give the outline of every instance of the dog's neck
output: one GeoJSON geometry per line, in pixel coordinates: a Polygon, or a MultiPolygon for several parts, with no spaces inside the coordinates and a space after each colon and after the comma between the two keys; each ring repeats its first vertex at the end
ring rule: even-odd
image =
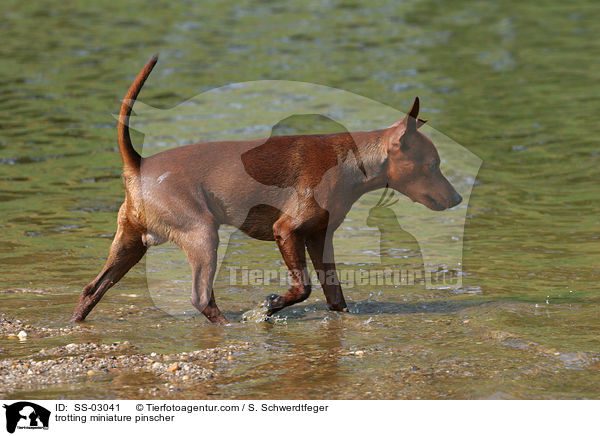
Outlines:
{"type": "Polygon", "coordinates": [[[386,139],[387,129],[362,132],[353,132],[351,133],[357,148],[361,162],[348,162],[344,169],[346,182],[352,186],[352,190],[356,196],[355,200],[363,194],[386,186],[386,182],[385,167],[388,153],[386,147],[386,139]],[[362,163],[365,173],[362,170],[357,164],[362,163]]]}

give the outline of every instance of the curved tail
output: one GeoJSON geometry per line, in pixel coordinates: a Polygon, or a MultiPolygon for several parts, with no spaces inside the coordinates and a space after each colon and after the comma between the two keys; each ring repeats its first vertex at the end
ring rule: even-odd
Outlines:
{"type": "Polygon", "coordinates": [[[122,103],[119,115],[118,130],[118,138],[119,150],[123,161],[124,171],[131,170],[138,171],[140,166],[141,158],[140,154],[133,148],[129,132],[129,119],[133,105],[142,87],[158,60],[158,54],[155,54],[148,62],[138,75],[130,87],[122,103]]]}

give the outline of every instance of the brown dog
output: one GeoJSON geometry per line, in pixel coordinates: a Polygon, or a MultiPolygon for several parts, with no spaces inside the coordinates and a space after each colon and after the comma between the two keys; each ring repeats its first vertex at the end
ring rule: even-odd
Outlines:
{"type": "Polygon", "coordinates": [[[459,204],[462,198],[440,171],[440,158],[432,142],[417,129],[426,121],[418,119],[419,101],[417,97],[408,115],[387,129],[371,131],[320,135],[279,136],[259,140],[194,144],[165,151],[144,159],[133,149],[129,134],[128,125],[131,109],[144,83],[157,61],[156,55],[148,63],[133,82],[121,107],[118,129],[118,144],[124,167],[123,174],[126,196],[118,215],[118,228],[104,268],[94,280],[84,288],[71,321],[82,321],[111,286],[142,258],[149,246],[172,241],[186,253],[193,272],[192,305],[212,322],[228,322],[215,303],[212,285],[217,263],[218,229],[221,224],[233,225],[253,238],[276,241],[291,276],[291,288],[284,296],[268,296],[269,315],[308,298],[311,290],[306,263],[305,247],[321,279],[329,310],[348,311],[335,270],[332,237],[355,201],[366,192],[388,186],[431,209],[441,211],[459,204]]]}

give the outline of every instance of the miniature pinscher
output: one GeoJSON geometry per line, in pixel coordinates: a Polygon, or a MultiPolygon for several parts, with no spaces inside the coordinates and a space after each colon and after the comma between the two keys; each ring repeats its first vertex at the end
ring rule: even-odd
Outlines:
{"type": "Polygon", "coordinates": [[[367,192],[388,186],[433,210],[440,211],[457,206],[463,199],[440,171],[440,159],[434,143],[418,130],[425,121],[418,118],[419,98],[415,99],[408,115],[391,126],[381,130],[314,135],[275,136],[267,139],[199,143],[171,149],[143,159],[133,148],[128,127],[132,106],[158,58],[154,56],[139,73],[129,89],[121,106],[118,125],[118,144],[123,163],[123,179],[126,196],[118,214],[118,227],[105,266],[95,279],[84,288],[71,320],[82,321],[110,288],[122,278],[144,255],[148,247],[171,241],[183,250],[191,266],[193,278],[191,304],[213,323],[227,323],[215,301],[212,285],[217,265],[218,228],[222,224],[235,226],[255,239],[275,241],[290,273],[291,287],[284,295],[267,297],[268,315],[308,298],[311,290],[306,257],[306,249],[321,280],[328,308],[335,311],[348,311],[335,268],[333,253],[333,233],[343,221],[354,202],[367,192]]]}

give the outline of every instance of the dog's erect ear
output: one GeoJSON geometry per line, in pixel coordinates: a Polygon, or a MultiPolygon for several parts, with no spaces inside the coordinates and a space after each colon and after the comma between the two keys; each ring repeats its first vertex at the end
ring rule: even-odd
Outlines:
{"type": "Polygon", "coordinates": [[[419,118],[418,117],[420,103],[419,98],[420,97],[416,96],[411,109],[408,114],[411,117],[415,119],[419,118]]]}
{"type": "Polygon", "coordinates": [[[419,97],[416,97],[410,111],[403,119],[398,121],[391,126],[390,127],[394,129],[395,138],[397,138],[397,141],[392,141],[392,148],[395,146],[400,147],[402,139],[405,135],[414,133],[424,124],[428,121],[426,120],[418,118],[419,108],[420,104],[419,97]]]}
{"type": "Polygon", "coordinates": [[[419,109],[419,99],[420,98],[416,97],[413,103],[413,105],[407,116],[406,129],[407,132],[413,132],[417,130],[417,121],[419,109]]]}
{"type": "Polygon", "coordinates": [[[395,127],[393,128],[401,127],[405,130],[409,130],[413,127],[415,131],[419,128],[428,121],[423,119],[418,118],[420,102],[418,97],[416,97],[410,110],[408,114],[402,119],[398,121],[389,127],[395,127]]]}

